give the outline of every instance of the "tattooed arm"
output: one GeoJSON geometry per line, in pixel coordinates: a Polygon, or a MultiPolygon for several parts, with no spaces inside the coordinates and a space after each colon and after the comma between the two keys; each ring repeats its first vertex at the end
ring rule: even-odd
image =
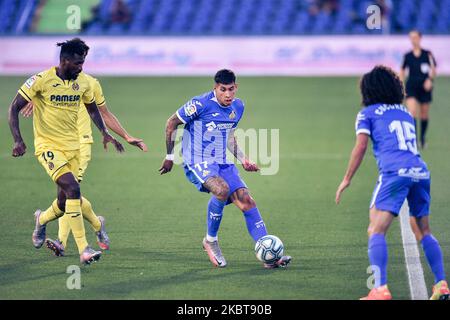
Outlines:
{"type": "Polygon", "coordinates": [[[236,138],[234,134],[234,130],[232,130],[229,135],[229,137],[227,143],[227,147],[234,156],[242,163],[244,170],[249,171],[259,171],[259,167],[254,163],[250,161],[239,147],[236,138]]]}
{"type": "Polygon", "coordinates": [[[183,123],[178,117],[175,112],[167,121],[165,130],[166,136],[166,148],[167,154],[165,158],[159,171],[161,175],[170,172],[173,166],[173,153],[175,141],[175,134],[178,126],[183,123]]]}

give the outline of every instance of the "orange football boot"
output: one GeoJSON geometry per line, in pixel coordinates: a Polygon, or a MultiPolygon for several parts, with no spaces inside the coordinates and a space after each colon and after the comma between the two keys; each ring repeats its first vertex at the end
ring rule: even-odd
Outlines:
{"type": "Polygon", "coordinates": [[[360,300],[392,300],[392,296],[389,290],[387,285],[384,285],[377,288],[373,288],[366,297],[360,298],[360,300]]]}

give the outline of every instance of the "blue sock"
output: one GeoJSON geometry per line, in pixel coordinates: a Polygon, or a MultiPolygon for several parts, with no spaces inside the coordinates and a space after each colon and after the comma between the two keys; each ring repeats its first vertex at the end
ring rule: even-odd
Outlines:
{"type": "Polygon", "coordinates": [[[372,266],[378,267],[378,270],[374,270],[375,272],[375,288],[385,285],[387,282],[387,271],[388,253],[388,249],[384,234],[374,234],[369,238],[368,247],[368,252],[369,260],[372,266]],[[379,270],[379,276],[377,275],[379,270]]]}
{"type": "Polygon", "coordinates": [[[443,263],[443,258],[441,249],[438,241],[431,234],[424,236],[421,242],[426,257],[435,278],[435,284],[442,280],[445,280],[445,273],[443,263]]]}
{"type": "Polygon", "coordinates": [[[260,214],[258,209],[256,207],[247,211],[243,211],[246,222],[248,231],[250,235],[251,235],[255,242],[263,236],[267,235],[267,231],[263,220],[260,214]]]}
{"type": "Polygon", "coordinates": [[[217,235],[222,218],[223,212],[226,203],[224,200],[223,202],[219,200],[214,196],[212,196],[208,204],[207,213],[207,234],[212,237],[216,237],[217,235]]]}

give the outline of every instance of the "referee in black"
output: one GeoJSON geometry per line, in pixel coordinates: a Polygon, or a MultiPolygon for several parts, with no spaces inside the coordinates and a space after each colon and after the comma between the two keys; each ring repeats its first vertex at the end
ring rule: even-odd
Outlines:
{"type": "Polygon", "coordinates": [[[421,31],[413,30],[408,34],[413,47],[413,50],[405,54],[402,67],[400,72],[400,76],[403,81],[405,80],[405,71],[408,70],[408,78],[406,82],[406,105],[415,119],[420,115],[421,125],[420,144],[423,150],[426,145],[425,137],[428,125],[429,117],[429,111],[432,99],[433,81],[436,75],[436,62],[431,52],[422,48],[420,44],[422,37],[421,31]]]}

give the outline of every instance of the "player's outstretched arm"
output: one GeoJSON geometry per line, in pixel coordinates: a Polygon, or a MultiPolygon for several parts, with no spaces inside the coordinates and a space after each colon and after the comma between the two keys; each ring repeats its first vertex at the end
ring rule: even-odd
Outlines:
{"type": "Polygon", "coordinates": [[[178,117],[175,112],[167,121],[165,130],[166,136],[166,147],[167,153],[165,158],[163,161],[162,166],[158,169],[161,175],[169,172],[172,170],[174,157],[173,151],[174,149],[176,131],[178,126],[183,123],[178,117]]]}
{"type": "Polygon", "coordinates": [[[229,135],[229,137],[227,143],[227,147],[228,149],[235,157],[237,159],[241,162],[244,169],[244,170],[248,171],[253,172],[259,171],[259,167],[254,163],[249,160],[240,148],[237,142],[236,138],[234,134],[234,130],[232,130],[229,135]]]}
{"type": "Polygon", "coordinates": [[[26,146],[21,135],[19,124],[19,113],[29,102],[21,96],[22,95],[17,94],[11,104],[9,108],[8,120],[11,132],[13,137],[14,143],[12,154],[13,157],[18,157],[23,155],[26,151],[26,146]]]}
{"type": "Polygon", "coordinates": [[[120,136],[126,141],[130,144],[137,147],[143,151],[147,153],[148,149],[146,145],[142,139],[136,138],[130,135],[123,127],[117,118],[108,108],[106,104],[98,107],[101,114],[107,127],[120,136]]]}
{"type": "Polygon", "coordinates": [[[107,150],[107,144],[111,142],[119,153],[123,152],[124,150],[123,146],[115,138],[110,135],[106,128],[102,117],[95,102],[94,102],[90,104],[86,104],[86,107],[89,114],[91,118],[94,123],[98,128],[102,134],[103,136],[103,142],[105,150],[107,150]]]}
{"type": "Polygon", "coordinates": [[[358,169],[364,157],[368,144],[369,136],[363,133],[359,133],[357,137],[355,145],[352,151],[348,166],[346,173],[342,181],[337,190],[335,200],[336,204],[339,204],[341,196],[343,192],[346,188],[350,186],[352,178],[358,169]]]}

